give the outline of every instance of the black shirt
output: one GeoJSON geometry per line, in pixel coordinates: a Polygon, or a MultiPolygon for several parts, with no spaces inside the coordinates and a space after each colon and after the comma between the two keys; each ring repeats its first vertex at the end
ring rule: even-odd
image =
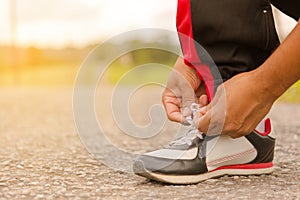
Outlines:
{"type": "Polygon", "coordinates": [[[186,63],[190,63],[194,66],[201,66],[201,62],[206,63],[206,59],[203,55],[203,49],[197,47],[201,45],[209,54],[217,66],[220,73],[224,81],[225,81],[238,74],[243,72],[250,71],[260,66],[272,53],[280,44],[274,22],[271,4],[283,12],[296,20],[300,19],[300,0],[226,0],[222,1],[218,0],[179,0],[178,9],[180,11],[184,10],[187,12],[179,12],[177,24],[178,32],[188,34],[192,31],[192,36],[194,40],[196,53],[200,59],[196,59],[194,55],[188,52],[192,52],[191,47],[194,45],[188,40],[181,41],[183,50],[186,63]],[[187,20],[186,13],[190,13],[190,20],[187,20]]]}

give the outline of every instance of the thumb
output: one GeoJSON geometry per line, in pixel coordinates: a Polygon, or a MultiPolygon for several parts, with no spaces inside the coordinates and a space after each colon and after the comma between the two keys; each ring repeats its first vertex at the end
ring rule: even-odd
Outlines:
{"type": "Polygon", "coordinates": [[[194,122],[200,131],[206,133],[208,132],[209,124],[210,126],[211,114],[211,110],[210,110],[204,114],[201,114],[194,119],[194,122]]]}
{"type": "Polygon", "coordinates": [[[191,104],[196,102],[196,98],[195,96],[194,89],[193,91],[190,87],[189,89],[183,90],[182,93],[182,113],[183,117],[186,117],[191,115],[192,114],[192,110],[190,108],[191,104]]]}
{"type": "Polygon", "coordinates": [[[205,94],[204,94],[200,96],[198,101],[199,101],[200,108],[201,107],[207,106],[209,102],[208,101],[208,96],[205,94]]]}
{"type": "Polygon", "coordinates": [[[200,115],[196,115],[193,120],[194,120],[194,125],[195,123],[197,128],[202,132],[207,133],[210,124],[211,118],[211,106],[213,105],[209,104],[208,105],[201,108],[200,107],[199,114],[200,115]]]}

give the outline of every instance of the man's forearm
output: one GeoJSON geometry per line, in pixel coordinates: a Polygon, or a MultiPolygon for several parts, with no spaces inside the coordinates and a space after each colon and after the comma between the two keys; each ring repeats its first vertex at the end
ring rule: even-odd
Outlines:
{"type": "Polygon", "coordinates": [[[280,96],[294,83],[300,79],[300,20],[295,28],[287,38],[270,57],[266,61],[263,65],[256,70],[258,78],[268,92],[271,92],[272,98],[276,99],[280,96]]]}

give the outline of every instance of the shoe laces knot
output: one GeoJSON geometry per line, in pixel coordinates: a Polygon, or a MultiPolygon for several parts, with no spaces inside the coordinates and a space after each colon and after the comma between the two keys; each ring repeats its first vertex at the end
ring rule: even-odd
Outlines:
{"type": "Polygon", "coordinates": [[[169,145],[179,145],[186,144],[191,145],[193,140],[197,137],[201,139],[204,139],[204,133],[198,130],[198,129],[194,123],[193,121],[193,117],[197,115],[200,109],[200,105],[195,103],[192,103],[190,107],[191,111],[192,109],[193,114],[187,117],[186,118],[190,126],[190,128],[188,132],[183,136],[171,142],[169,145]]]}

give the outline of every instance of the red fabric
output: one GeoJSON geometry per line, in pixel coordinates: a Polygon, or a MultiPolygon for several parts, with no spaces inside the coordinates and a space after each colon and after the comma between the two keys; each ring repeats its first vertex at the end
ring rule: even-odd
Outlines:
{"type": "Polygon", "coordinates": [[[267,118],[265,121],[265,132],[260,132],[257,130],[255,130],[255,132],[263,136],[266,136],[270,134],[271,132],[271,122],[270,118],[267,118]]]}
{"type": "Polygon", "coordinates": [[[272,162],[268,162],[268,163],[251,164],[246,164],[236,165],[232,165],[224,166],[217,168],[214,170],[213,171],[225,169],[258,169],[269,168],[273,166],[273,163],[272,162]]]}
{"type": "Polygon", "coordinates": [[[197,73],[199,77],[204,83],[206,88],[206,92],[210,102],[214,95],[214,79],[210,71],[210,67],[203,63],[202,64],[197,52],[195,45],[195,41],[193,35],[192,24],[192,20],[190,6],[190,0],[178,0],[176,23],[176,24],[179,35],[184,56],[184,60],[185,64],[192,68],[196,69],[197,73]]]}
{"type": "Polygon", "coordinates": [[[197,52],[194,43],[192,28],[191,14],[190,7],[190,0],[178,0],[177,15],[176,21],[177,29],[180,34],[179,35],[181,42],[183,52],[184,56],[184,60],[187,65],[194,68],[193,64],[198,63],[200,63],[200,60],[197,54],[197,52]]]}

